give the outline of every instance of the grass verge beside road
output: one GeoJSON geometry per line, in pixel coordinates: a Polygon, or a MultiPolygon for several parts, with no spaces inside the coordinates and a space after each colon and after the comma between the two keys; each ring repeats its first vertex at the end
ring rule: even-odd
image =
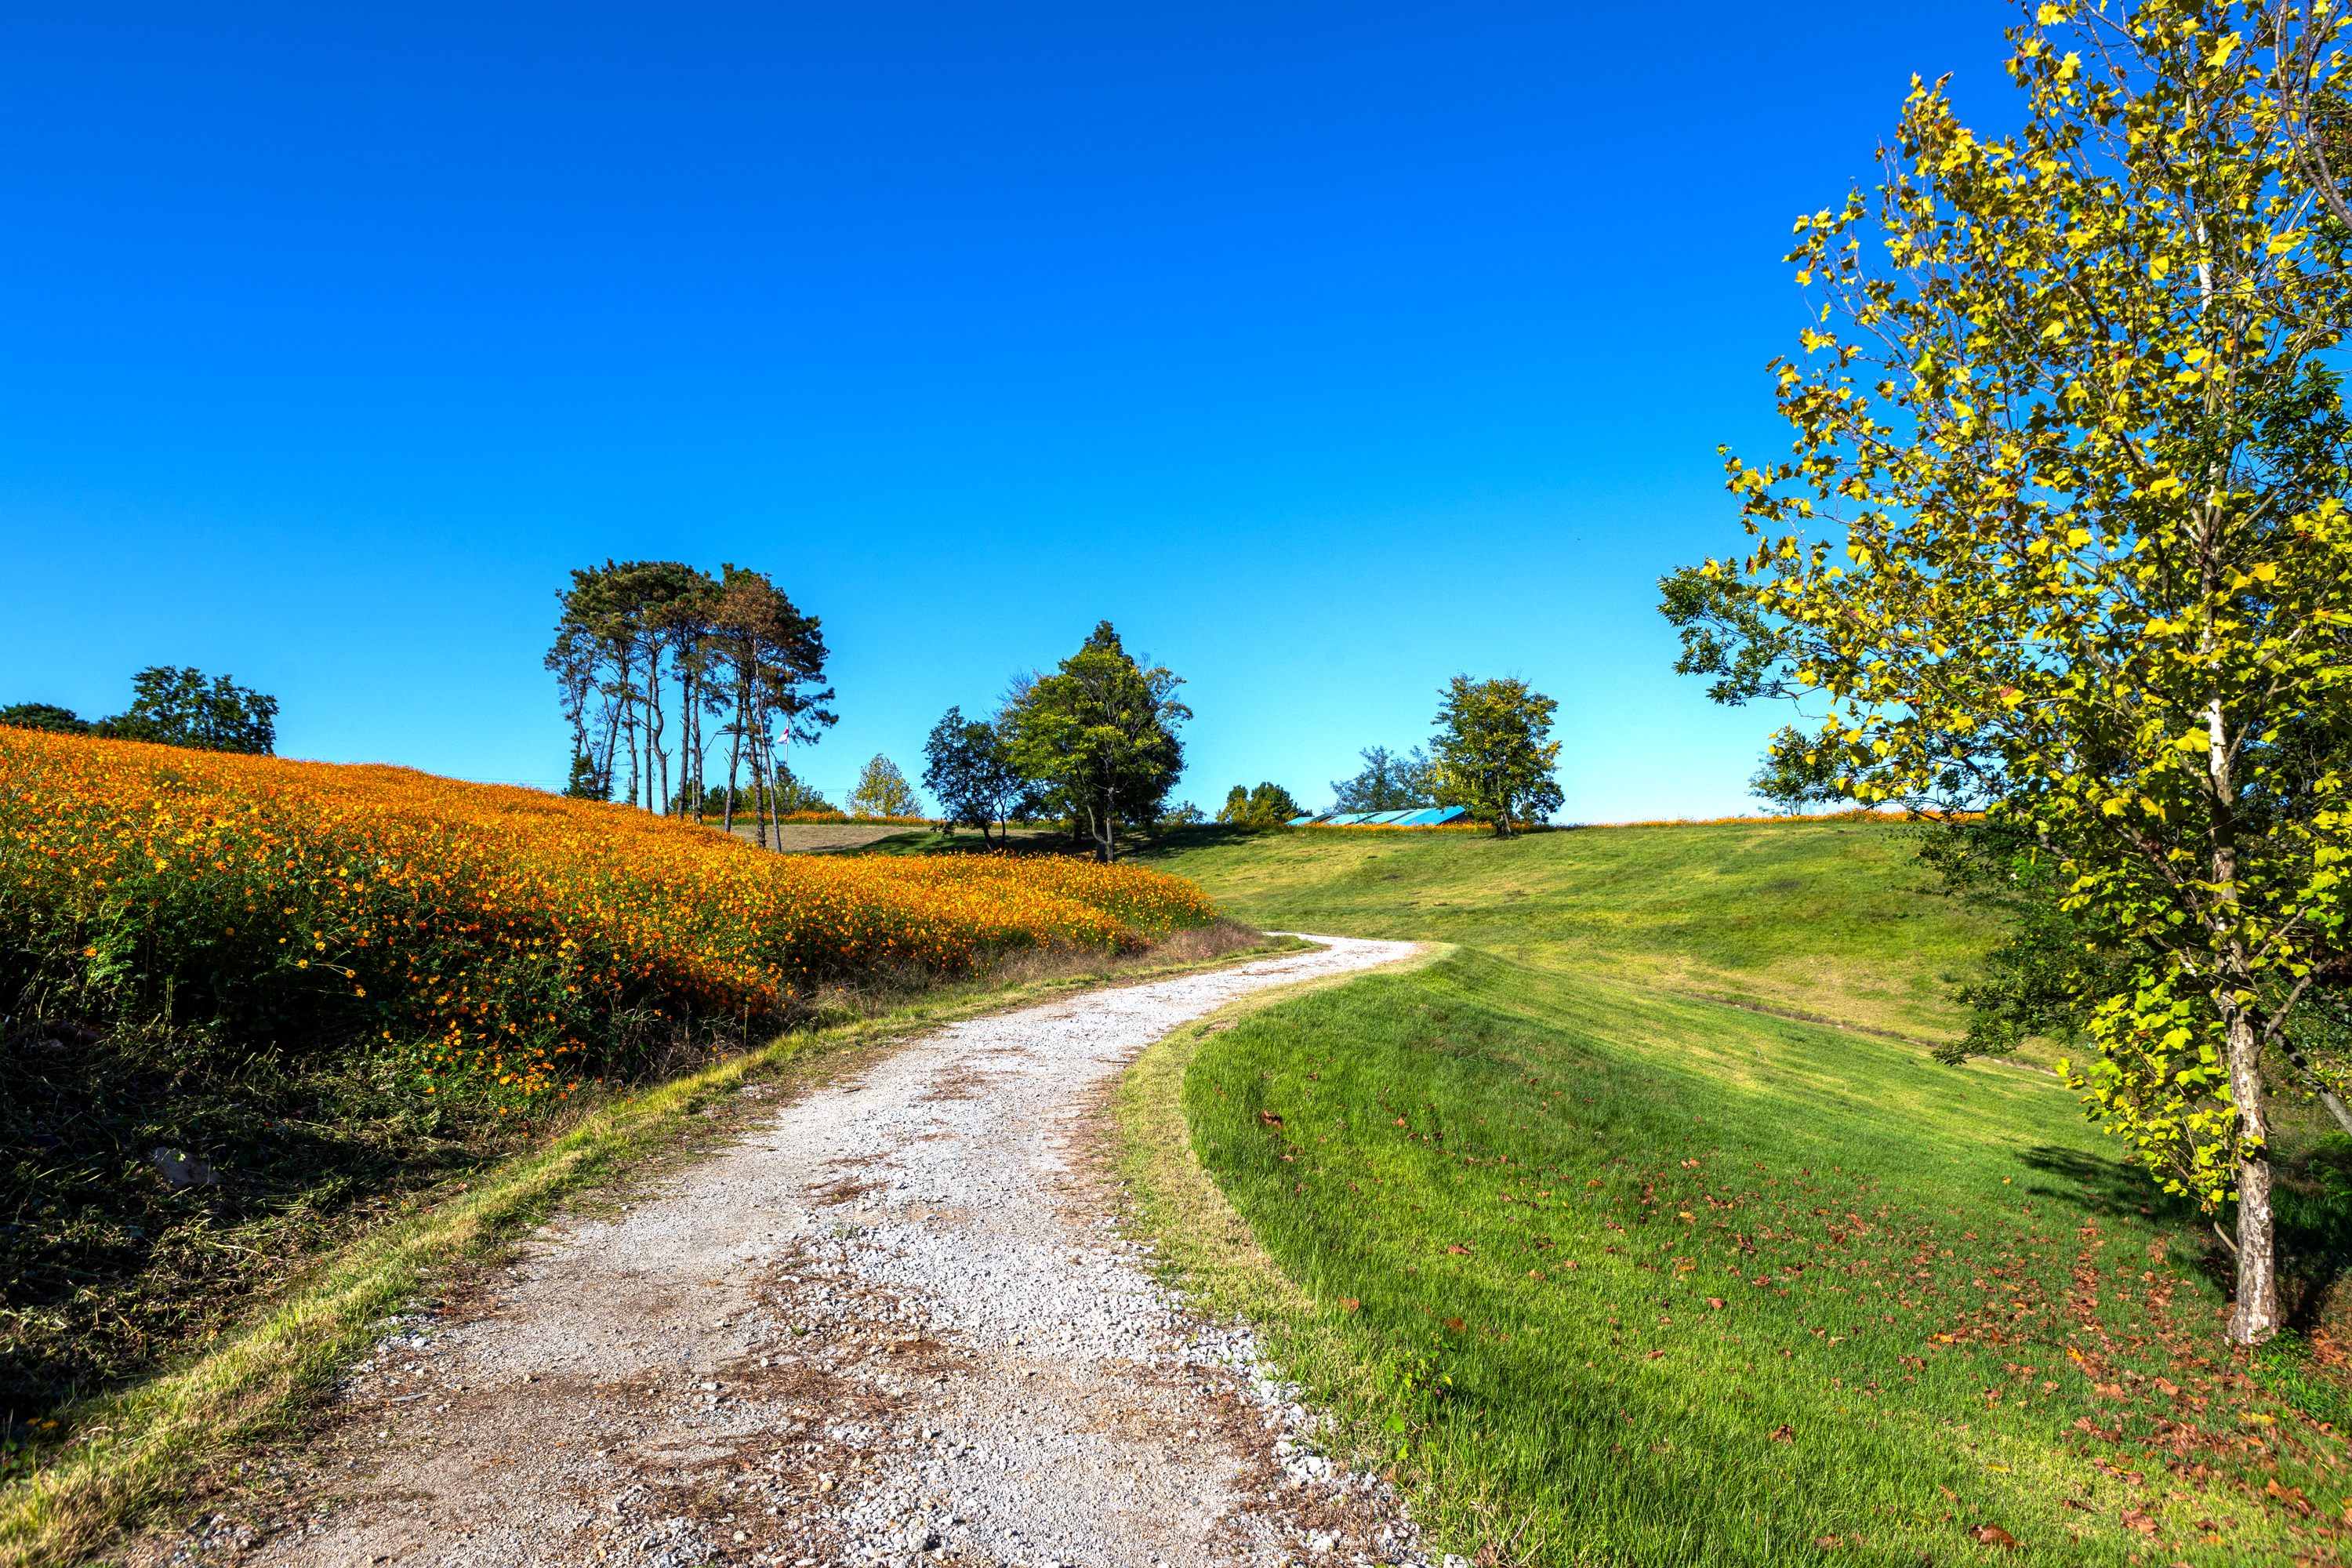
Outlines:
{"type": "Polygon", "coordinates": [[[961,984],[874,1017],[783,1038],[593,1110],[560,1135],[438,1193],[417,1195],[399,1217],[323,1258],[173,1369],[147,1381],[82,1400],[62,1411],[55,1437],[11,1456],[13,1474],[0,1491],[0,1568],[47,1568],[89,1558],[128,1524],[166,1504],[237,1447],[293,1427],[330,1395],[338,1372],[371,1342],[384,1316],[425,1289],[436,1268],[494,1251],[566,1198],[646,1173],[653,1163],[728,1130],[700,1114],[753,1079],[801,1086],[856,1068],[870,1052],[906,1032],[1111,984],[1131,984],[1244,961],[1301,945],[1285,938],[1233,946],[1242,934],[1227,926],[1228,946],[1216,952],[1204,932],[1181,933],[1164,946],[1162,959],[1099,960],[1053,973],[961,984]]]}
{"type": "Polygon", "coordinates": [[[2218,1291],[2175,1244],[2187,1215],[2159,1210],[2049,1079],[2008,1068],[1940,1069],[1912,1048],[1456,952],[1410,973],[1384,972],[1246,1012],[1228,1030],[1184,1030],[1139,1063],[1121,1099],[1128,1164],[1147,1217],[1215,1302],[1271,1318],[1289,1363],[1344,1412],[1358,1456],[1417,1481],[1422,1515],[1445,1551],[1527,1550],[1540,1563],[1965,1562],[2004,1535],[2043,1560],[2091,1563],[2330,1561],[2347,1445],[2258,1389],[2217,1336],[2218,1291]],[[1188,1186],[1165,1108],[1177,1073],[1191,1153],[1215,1184],[1188,1186]]]}

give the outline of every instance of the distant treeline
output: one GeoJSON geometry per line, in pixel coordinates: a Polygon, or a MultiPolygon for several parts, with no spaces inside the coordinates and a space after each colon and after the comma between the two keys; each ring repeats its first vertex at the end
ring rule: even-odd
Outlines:
{"type": "Polygon", "coordinates": [[[236,685],[226,675],[208,679],[194,668],[150,667],[132,677],[135,699],[126,712],[92,721],[82,720],[70,709],[45,702],[22,702],[0,708],[0,725],[59,733],[89,735],[204,750],[267,755],[274,753],[277,699],[236,685]]]}

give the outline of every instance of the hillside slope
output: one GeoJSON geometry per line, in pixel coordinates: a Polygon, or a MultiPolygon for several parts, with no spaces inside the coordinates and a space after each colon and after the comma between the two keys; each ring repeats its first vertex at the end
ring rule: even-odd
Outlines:
{"type": "MultiPolygon", "coordinates": [[[[2333,1373],[2292,1347],[2249,1355],[2222,1342],[2216,1249],[2196,1214],[2162,1198],[2052,1074],[2023,1063],[1938,1067],[1920,1042],[1957,1025],[1942,992],[1997,933],[1986,921],[1926,889],[1900,830],[1833,823],[1569,831],[1506,843],[1462,836],[1190,833],[1155,858],[1238,914],[1272,928],[1463,943],[1429,965],[1287,1001],[1158,1047],[1138,1072],[1181,1084],[1181,1105],[1147,1135],[1187,1146],[1305,1307],[1284,1310],[1302,1373],[1352,1415],[1358,1452],[1411,1479],[1445,1551],[1538,1563],[1967,1562],[2012,1538],[2036,1560],[2131,1563],[2340,1563],[2347,1403],[2333,1373]],[[1856,1032],[1722,1005],[1710,995],[1887,1032],[1856,1032]]],[[[2322,1333],[2342,1239],[2326,1205],[2286,1214],[2303,1325],[2322,1333]]],[[[1213,1246],[1144,1184],[1180,1260],[1213,1246]]]]}
{"type": "Polygon", "coordinates": [[[1249,835],[1212,828],[1172,837],[1150,858],[1157,867],[1196,880],[1224,910],[1265,927],[1385,938],[1448,941],[1546,967],[1819,1015],[1844,1023],[1937,1038],[1958,1029],[1946,994],[1950,976],[1969,967],[1994,935],[1989,921],[1930,888],[1908,830],[1861,823],[1764,823],[1579,829],[1499,841],[1481,835],[1315,832],[1249,835]]]}

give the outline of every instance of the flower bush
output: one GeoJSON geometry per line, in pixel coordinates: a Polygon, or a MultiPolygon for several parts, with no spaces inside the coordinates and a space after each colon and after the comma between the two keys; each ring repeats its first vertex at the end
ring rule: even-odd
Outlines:
{"type": "Polygon", "coordinates": [[[215,1030],[224,1041],[298,1050],[324,1040],[373,1037],[412,1057],[430,1089],[453,1078],[521,1098],[562,1092],[605,1066],[648,1021],[774,1020],[815,984],[887,968],[972,974],[1006,951],[1041,946],[1130,949],[1215,915],[1193,884],[1143,868],[1053,857],[809,858],[767,855],[721,832],[618,806],[437,777],[405,768],[300,763],[0,728],[0,994],[76,998],[79,1006],[215,1030]]]}

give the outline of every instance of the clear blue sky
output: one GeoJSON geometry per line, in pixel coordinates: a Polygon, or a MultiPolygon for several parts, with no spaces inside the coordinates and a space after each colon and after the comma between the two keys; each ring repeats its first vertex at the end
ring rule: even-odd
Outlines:
{"type": "Polygon", "coordinates": [[[915,773],[926,731],[949,703],[987,709],[1014,669],[1064,658],[1102,617],[1189,681],[1189,796],[1212,808],[1232,783],[1271,779],[1316,802],[1367,744],[1418,742],[1449,674],[1518,674],[1558,699],[1570,819],[1736,813],[1775,712],[1723,713],[1675,676],[1653,580],[1738,538],[1714,447],[1777,448],[1764,365],[1801,324],[1782,255],[1792,219],[1867,176],[1912,74],[1956,73],[1964,111],[2005,124],[2004,5],[1100,5],[123,6],[97,2],[0,15],[0,574],[14,614],[0,652],[0,698],[119,711],[138,667],[189,663],[278,695],[288,755],[400,762],[465,777],[559,784],[568,747],[541,659],[565,569],[614,555],[761,566],[826,626],[843,721],[803,769],[836,795],[877,750],[915,773]]]}

